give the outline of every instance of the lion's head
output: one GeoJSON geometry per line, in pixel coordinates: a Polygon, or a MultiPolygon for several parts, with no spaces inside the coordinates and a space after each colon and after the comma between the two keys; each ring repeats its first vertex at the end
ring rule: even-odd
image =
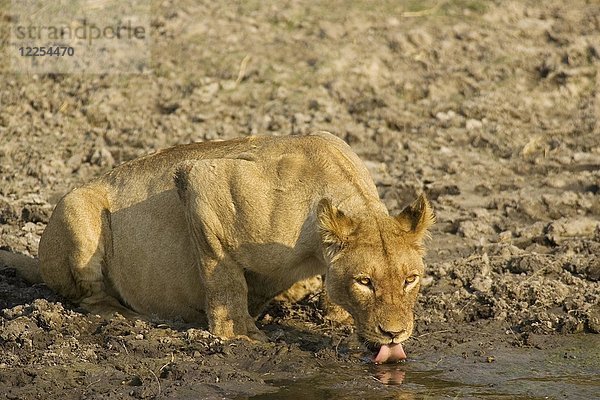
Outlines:
{"type": "Polygon", "coordinates": [[[351,218],[324,199],[319,203],[318,212],[319,227],[328,268],[326,279],[326,289],[331,300],[346,309],[354,318],[359,335],[371,346],[380,350],[374,361],[379,362],[403,358],[402,346],[396,346],[411,336],[414,323],[413,310],[424,272],[423,256],[424,252],[423,241],[435,220],[429,201],[422,195],[397,216],[393,217],[380,212],[374,212],[370,215],[358,215],[351,218]]]}

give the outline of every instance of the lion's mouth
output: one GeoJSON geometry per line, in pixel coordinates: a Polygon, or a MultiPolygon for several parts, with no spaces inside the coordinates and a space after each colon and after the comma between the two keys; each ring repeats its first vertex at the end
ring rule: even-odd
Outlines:
{"type": "Polygon", "coordinates": [[[401,343],[395,343],[391,342],[393,343],[377,345],[371,344],[367,345],[367,347],[372,353],[370,357],[371,361],[377,364],[389,363],[393,363],[401,361],[407,358],[406,354],[401,343]]]}
{"type": "Polygon", "coordinates": [[[398,343],[391,343],[382,345],[376,355],[372,359],[373,362],[377,364],[398,362],[407,358],[403,348],[402,344],[398,343]]]}

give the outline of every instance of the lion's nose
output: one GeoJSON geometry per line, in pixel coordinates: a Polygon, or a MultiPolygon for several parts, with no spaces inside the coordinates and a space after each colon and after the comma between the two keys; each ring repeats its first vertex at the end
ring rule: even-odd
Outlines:
{"type": "Polygon", "coordinates": [[[382,334],[391,338],[392,339],[396,338],[400,336],[406,332],[406,329],[394,330],[384,328],[382,325],[379,325],[379,329],[382,334]]]}

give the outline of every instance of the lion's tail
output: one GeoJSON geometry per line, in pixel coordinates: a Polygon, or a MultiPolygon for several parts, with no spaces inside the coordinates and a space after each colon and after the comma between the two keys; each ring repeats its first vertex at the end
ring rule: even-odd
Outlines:
{"type": "Polygon", "coordinates": [[[39,260],[22,254],[13,253],[8,251],[0,250],[0,269],[7,267],[11,267],[16,269],[18,275],[31,284],[44,282],[43,280],[39,266],[39,260]]]}

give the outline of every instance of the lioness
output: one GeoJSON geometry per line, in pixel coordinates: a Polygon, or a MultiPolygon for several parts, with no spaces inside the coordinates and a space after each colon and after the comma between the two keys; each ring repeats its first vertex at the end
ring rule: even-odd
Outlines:
{"type": "Polygon", "coordinates": [[[297,281],[319,274],[326,274],[325,286],[330,299],[352,315],[362,338],[379,349],[374,362],[385,362],[406,358],[400,343],[409,337],[413,329],[413,309],[423,273],[423,240],[434,219],[429,203],[423,195],[394,218],[389,215],[365,166],[346,143],[329,133],[320,132],[312,135],[283,137],[248,137],[229,141],[197,143],[173,147],[120,165],[105,175],[67,194],[57,205],[40,241],[39,256],[41,277],[49,287],[93,313],[109,316],[116,312],[129,316],[142,315],[164,319],[182,318],[187,321],[208,321],[209,330],[220,337],[229,338],[242,335],[254,339],[267,338],[255,325],[254,318],[268,301],[297,281]]]}

